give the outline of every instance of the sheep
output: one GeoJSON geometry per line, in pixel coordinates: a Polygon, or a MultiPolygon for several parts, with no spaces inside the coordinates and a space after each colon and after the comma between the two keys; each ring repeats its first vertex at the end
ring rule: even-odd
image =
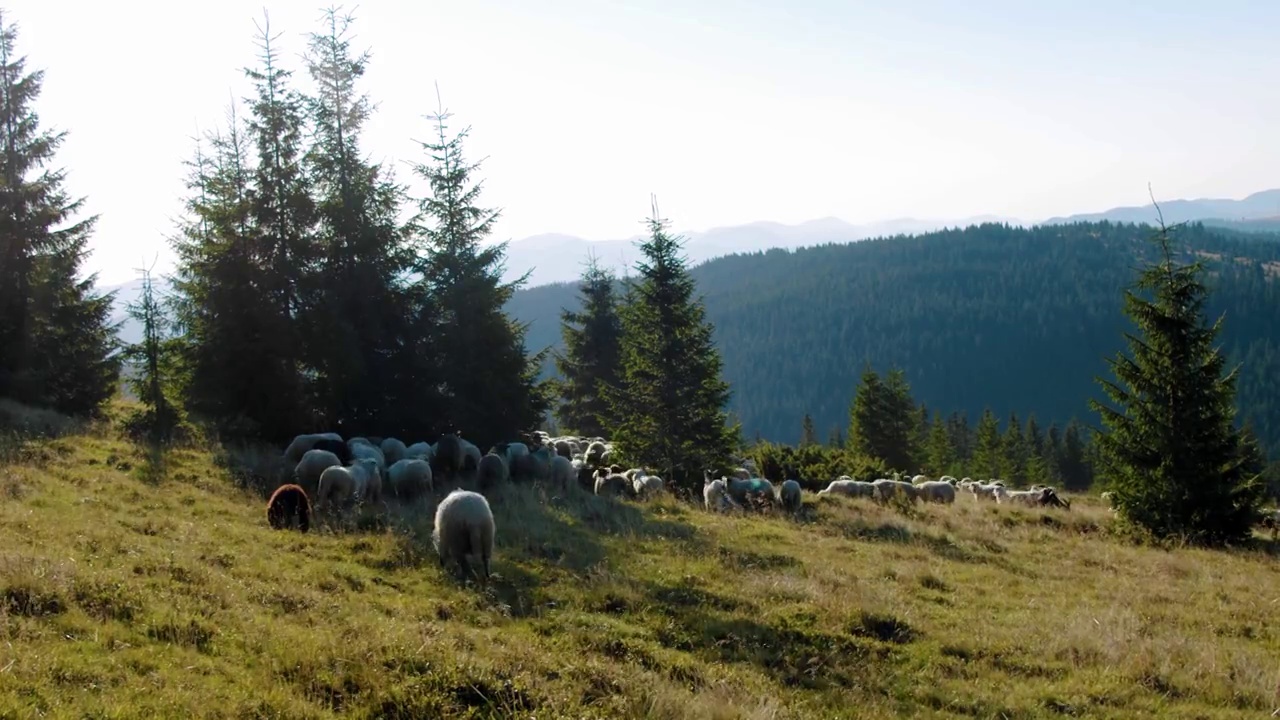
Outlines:
{"type": "Polygon", "coordinates": [[[875,485],[870,482],[853,480],[843,475],[841,478],[831,482],[826,488],[818,492],[818,495],[835,494],[844,495],[850,497],[862,497],[876,499],[875,485]]]}
{"type": "MultiPolygon", "coordinates": [[[[370,443],[366,442],[349,443],[353,460],[353,463],[360,460],[372,460],[376,465],[380,472],[385,472],[387,467],[386,459],[381,449],[374,446],[370,443]]],[[[348,462],[348,467],[352,464],[348,462]]]]}
{"type": "Polygon", "coordinates": [[[735,478],[723,478],[726,482],[727,495],[736,505],[744,507],[749,505],[760,506],[771,506],[777,501],[777,491],[771,482],[762,478],[753,478],[746,480],[735,478]]]}
{"type": "Polygon", "coordinates": [[[342,437],[335,433],[319,433],[315,434],[304,434],[296,436],[286,449],[284,453],[284,461],[294,464],[298,463],[307,451],[314,448],[316,442],[322,439],[327,439],[331,441],[342,442],[342,437]]]}
{"type": "Polygon", "coordinates": [[[463,456],[462,457],[462,474],[466,477],[473,477],[477,471],[482,455],[478,447],[465,439],[460,439],[463,456]]]}
{"type": "Polygon", "coordinates": [[[958,480],[953,476],[948,475],[944,475],[938,479],[943,482],[946,482],[954,486],[958,485],[958,480]]]}
{"type": "Polygon", "coordinates": [[[495,522],[489,503],[482,494],[455,488],[437,507],[432,535],[432,541],[440,559],[440,566],[444,568],[448,560],[456,561],[463,578],[472,571],[467,555],[478,555],[483,569],[483,579],[488,580],[491,575],[491,562],[495,533],[495,522]]]}
{"type": "Polygon", "coordinates": [[[973,482],[967,488],[971,494],[975,497],[975,500],[981,500],[986,499],[998,502],[997,494],[997,490],[1004,487],[1000,485],[985,484],[978,482],[973,482]]]}
{"type": "Polygon", "coordinates": [[[624,474],[612,472],[610,468],[599,468],[596,472],[596,476],[594,488],[594,493],[599,496],[608,496],[615,497],[628,495],[632,488],[624,474]]]}
{"type": "Polygon", "coordinates": [[[739,467],[732,470],[731,477],[743,480],[750,480],[752,476],[750,471],[744,467],[739,467]]]}
{"type": "Polygon", "coordinates": [[[554,445],[556,454],[567,459],[571,459],[573,454],[573,446],[569,441],[561,439],[563,440],[557,440],[554,445]]]}
{"type": "Polygon", "coordinates": [[[411,500],[424,493],[433,491],[433,478],[430,465],[426,460],[417,458],[406,458],[393,463],[388,471],[388,484],[392,494],[401,500],[411,500]]]}
{"type": "Polygon", "coordinates": [[[926,475],[922,474],[918,474],[913,476],[911,480],[911,484],[915,485],[919,485],[925,482],[929,482],[930,478],[926,475]]]}
{"type": "Polygon", "coordinates": [[[1006,489],[1002,486],[996,486],[995,495],[997,502],[1002,504],[1008,502],[1034,506],[1041,504],[1042,491],[1038,490],[1015,490],[1011,491],[1006,489]]]}
{"type": "Polygon", "coordinates": [[[949,481],[928,481],[915,486],[916,494],[925,502],[935,502],[947,504],[955,503],[956,496],[956,488],[949,481]]]}
{"type": "Polygon", "coordinates": [[[355,488],[355,480],[350,470],[340,465],[335,465],[326,468],[320,476],[316,493],[316,502],[315,507],[318,512],[336,506],[341,507],[354,498],[355,488]]]}
{"type": "Polygon", "coordinates": [[[877,479],[874,483],[877,502],[884,503],[898,496],[904,497],[913,503],[919,499],[916,486],[911,483],[901,480],[877,479]]]}
{"type": "Polygon", "coordinates": [[[313,450],[326,450],[332,452],[344,466],[348,464],[353,460],[350,448],[345,442],[326,437],[316,441],[312,447],[313,450]]]}
{"type": "Polygon", "coordinates": [[[545,445],[538,448],[533,452],[529,454],[530,469],[533,481],[546,484],[551,478],[551,462],[553,457],[557,457],[551,448],[545,445]]]}
{"type": "Polygon", "coordinates": [[[325,450],[308,450],[302,457],[294,469],[294,482],[307,490],[315,492],[322,474],[327,468],[335,466],[342,467],[340,459],[332,452],[325,450]]]}
{"type": "Polygon", "coordinates": [[[402,459],[406,458],[413,459],[422,459],[430,461],[433,456],[432,446],[428,443],[424,442],[417,442],[407,447],[402,459]]]}
{"type": "Polygon", "coordinates": [[[382,490],[382,472],[375,457],[357,459],[348,469],[354,481],[354,495],[363,502],[381,502],[382,490]]]}
{"type": "Polygon", "coordinates": [[[665,487],[663,480],[659,476],[649,475],[642,470],[632,477],[631,481],[633,486],[633,491],[636,496],[642,498],[648,498],[662,492],[665,487]]]}
{"type": "Polygon", "coordinates": [[[606,451],[605,444],[601,441],[593,441],[588,447],[585,454],[587,463],[593,466],[598,466],[603,464],[603,457],[606,451]]]}
{"type": "Polygon", "coordinates": [[[299,486],[295,484],[286,484],[277,488],[270,497],[267,506],[267,519],[270,526],[275,529],[284,529],[296,523],[297,528],[303,533],[307,533],[310,526],[311,508],[306,492],[299,486]]]}
{"type": "Polygon", "coordinates": [[[406,458],[407,447],[403,442],[395,438],[384,438],[380,444],[380,448],[384,456],[385,462],[390,466],[406,458]]]}
{"type": "Polygon", "coordinates": [[[551,459],[550,468],[550,480],[551,484],[562,491],[566,491],[576,484],[577,472],[573,465],[572,461],[562,455],[557,454],[551,459]]]}
{"type": "Polygon", "coordinates": [[[441,434],[435,445],[431,463],[434,477],[439,477],[447,481],[455,481],[463,466],[463,449],[459,438],[454,433],[441,434]]]}
{"type": "Polygon", "coordinates": [[[709,474],[704,474],[704,487],[703,494],[705,509],[709,511],[721,511],[734,505],[727,492],[727,483],[724,478],[712,479],[709,474]]]}
{"type": "Polygon", "coordinates": [[[506,462],[501,455],[491,452],[482,457],[478,465],[476,477],[476,486],[483,491],[488,490],[508,480],[508,470],[506,462]]]}
{"type": "Polygon", "coordinates": [[[801,507],[803,502],[802,495],[802,489],[798,481],[792,479],[788,479],[782,483],[779,489],[779,499],[783,507],[789,512],[794,513],[798,512],[801,507]]]}

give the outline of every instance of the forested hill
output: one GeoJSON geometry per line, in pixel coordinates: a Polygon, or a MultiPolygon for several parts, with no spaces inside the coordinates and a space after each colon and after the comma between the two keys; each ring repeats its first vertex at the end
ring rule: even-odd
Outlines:
{"type": "MultiPolygon", "coordinates": [[[[973,422],[987,405],[1002,417],[1033,412],[1042,425],[1075,417],[1093,422],[1085,401],[1102,395],[1093,378],[1108,371],[1104,359],[1123,347],[1122,333],[1130,327],[1122,312],[1122,290],[1132,279],[1141,254],[1152,252],[1150,227],[1103,222],[1021,228],[991,224],[921,235],[737,255],[711,260],[693,269],[723,356],[725,377],[733,387],[732,410],[743,423],[744,437],[796,442],[804,413],[811,413],[820,436],[847,426],[850,400],[864,362],[883,370],[893,364],[904,369],[916,398],[935,410],[967,412],[973,422]]],[[[1223,341],[1231,360],[1243,363],[1239,384],[1240,404],[1272,456],[1280,452],[1280,236],[1191,226],[1178,229],[1178,241],[1204,259],[1212,270],[1210,314],[1226,313],[1223,341]]],[[[558,309],[578,306],[575,285],[559,284],[518,291],[507,306],[514,317],[531,323],[527,344],[531,351],[559,343],[558,309]]]]}

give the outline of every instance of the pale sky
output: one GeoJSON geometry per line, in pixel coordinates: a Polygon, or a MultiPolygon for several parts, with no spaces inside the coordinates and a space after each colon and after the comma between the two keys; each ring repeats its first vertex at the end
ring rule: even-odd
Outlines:
{"type": "MultiPolygon", "coordinates": [[[[1160,198],[1235,197],[1280,185],[1280,42],[1280,3],[1269,0],[975,0],[793,1],[731,0],[468,0],[464,2],[366,2],[356,6],[356,46],[373,51],[363,88],[379,105],[364,137],[370,157],[394,163],[401,181],[412,180],[404,163],[421,157],[412,139],[426,137],[436,81],[456,122],[472,125],[471,158],[485,158],[486,203],[505,209],[497,240],[557,231],[599,241],[632,236],[648,211],[651,191],[678,230],[695,230],[765,220],[792,223],[833,215],[854,223],[901,217],[960,218],[987,213],[1030,220],[1146,202],[1149,181],[1160,198]]],[[[150,3],[73,0],[9,0],[5,18],[19,22],[18,51],[47,76],[37,108],[43,123],[71,132],[58,158],[69,171],[69,189],[102,215],[90,264],[105,285],[131,279],[145,256],[170,261],[166,243],[183,193],[182,178],[195,130],[221,124],[229,98],[249,95],[242,68],[255,62],[255,22],[266,8],[298,82],[308,82],[299,59],[307,32],[319,28],[321,3],[277,0],[150,3]]]]}

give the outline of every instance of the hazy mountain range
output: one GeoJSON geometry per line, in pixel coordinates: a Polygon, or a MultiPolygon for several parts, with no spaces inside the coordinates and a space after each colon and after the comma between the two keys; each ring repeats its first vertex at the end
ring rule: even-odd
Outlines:
{"type": "MultiPolygon", "coordinates": [[[[950,220],[927,220],[903,218],[867,224],[854,224],[832,217],[791,225],[766,221],[694,232],[684,232],[686,256],[691,266],[728,254],[761,251],[776,248],[792,249],[835,243],[846,243],[877,237],[918,234],[949,228],[960,228],[990,222],[1021,226],[1105,220],[1141,223],[1154,221],[1157,215],[1151,205],[1140,207],[1118,207],[1103,212],[1052,218],[1037,224],[1013,218],[988,215],[950,220]]],[[[509,281],[528,271],[525,288],[575,280],[591,253],[603,264],[624,276],[640,257],[637,242],[642,235],[622,239],[594,241],[563,234],[547,233],[508,243],[504,275],[509,281]]],[[[1192,220],[1212,221],[1242,230],[1280,230],[1280,188],[1258,192],[1240,200],[1224,199],[1172,200],[1159,205],[1168,224],[1192,220]]],[[[125,306],[140,293],[140,279],[100,288],[104,291],[118,290],[114,319],[122,322],[121,337],[127,342],[136,342],[140,336],[136,324],[126,318],[125,306]]]]}

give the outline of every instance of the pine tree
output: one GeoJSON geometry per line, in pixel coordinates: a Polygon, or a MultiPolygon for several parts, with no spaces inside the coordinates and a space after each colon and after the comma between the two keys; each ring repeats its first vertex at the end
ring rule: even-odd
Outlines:
{"type": "Polygon", "coordinates": [[[1020,484],[1026,482],[1029,457],[1026,440],[1023,435],[1021,426],[1016,413],[1011,413],[1009,421],[1001,441],[1002,460],[1001,467],[1001,476],[1020,484]]]}
{"type": "Polygon", "coordinates": [[[982,479],[995,478],[999,477],[1003,454],[998,422],[993,412],[989,407],[984,410],[976,429],[975,445],[971,467],[972,474],[982,479]]]}
{"type": "Polygon", "coordinates": [[[694,297],[695,287],[681,252],[681,238],[668,234],[666,220],[660,218],[655,204],[648,223],[649,238],[639,246],[643,257],[636,267],[638,278],[628,287],[627,298],[620,310],[623,330],[621,383],[606,393],[615,423],[610,434],[632,464],[652,467],[682,488],[693,493],[701,487],[703,470],[724,467],[738,444],[739,427],[729,425],[725,408],[730,398],[730,387],[721,377],[721,362],[701,299],[694,297]]]}
{"type": "Polygon", "coordinates": [[[806,413],[802,420],[802,430],[801,434],[800,447],[806,447],[818,444],[815,427],[811,415],[806,413]]]}
{"type": "Polygon", "coordinates": [[[462,146],[471,128],[465,128],[449,138],[446,122],[450,116],[442,107],[433,117],[437,140],[421,144],[430,155],[430,162],[416,166],[416,172],[430,183],[432,196],[421,201],[420,225],[428,224],[424,231],[427,250],[418,266],[437,312],[435,337],[439,338],[436,360],[443,386],[447,419],[481,447],[512,438],[536,428],[547,408],[547,398],[536,378],[546,351],[526,358],[524,339],[526,328],[507,317],[503,307],[525,278],[505,284],[501,279],[506,243],[484,245],[501,211],[478,206],[481,185],[471,179],[479,164],[465,161],[462,146]]]}
{"type": "Polygon", "coordinates": [[[563,425],[585,436],[601,436],[609,425],[608,408],[601,387],[618,385],[620,365],[621,322],[619,317],[614,274],[602,266],[591,255],[579,284],[581,311],[561,310],[561,328],[564,350],[555,354],[555,362],[562,379],[558,384],[561,403],[557,414],[563,425]]]}
{"type": "Polygon", "coordinates": [[[938,476],[949,472],[956,463],[955,453],[947,427],[942,420],[940,414],[935,412],[930,428],[926,450],[926,454],[929,474],[938,476]]]}
{"type": "Polygon", "coordinates": [[[170,325],[155,287],[150,269],[145,268],[141,270],[142,286],[139,297],[127,307],[128,314],[141,325],[143,333],[142,341],[125,348],[124,357],[134,365],[135,374],[129,378],[129,383],[145,409],[126,423],[139,434],[144,434],[153,441],[164,442],[170,440],[182,419],[179,409],[171,397],[174,377],[172,345],[170,338],[170,325]]]}
{"type": "Polygon", "coordinates": [[[410,420],[437,415],[428,398],[405,394],[434,391],[430,369],[418,366],[419,351],[434,339],[413,323],[422,317],[421,308],[412,308],[401,283],[413,260],[405,229],[397,221],[404,193],[387,169],[361,158],[360,135],[372,111],[371,100],[356,87],[368,64],[368,52],[353,55],[350,33],[353,19],[332,8],[326,11],[324,32],[311,33],[306,54],[307,69],[318,90],[306,103],[314,142],[305,157],[315,196],[320,250],[315,297],[300,325],[308,330],[303,342],[316,369],[317,401],[327,425],[346,434],[426,435],[421,429],[408,427],[410,420]]]}
{"type": "Polygon", "coordinates": [[[868,365],[865,369],[851,406],[849,438],[850,447],[869,457],[882,460],[890,467],[903,471],[914,471],[916,430],[919,412],[911,398],[905,375],[900,369],[891,369],[883,379],[868,365]]]}
{"type": "Polygon", "coordinates": [[[43,71],[26,72],[26,58],[14,55],[18,29],[0,13],[0,395],[31,404],[49,406],[67,414],[94,414],[114,392],[120,374],[115,331],[109,320],[113,295],[94,296],[95,275],[79,277],[97,216],[73,220],[83,207],[84,199],[72,200],[64,188],[66,171],[49,168],[67,134],[42,130],[33,106],[42,89],[43,71]]]}
{"type": "Polygon", "coordinates": [[[1125,333],[1130,354],[1119,353],[1108,362],[1115,379],[1098,378],[1112,405],[1093,400],[1090,406],[1101,415],[1105,430],[1096,437],[1114,497],[1113,504],[1122,517],[1158,537],[1180,536],[1195,542],[1215,545],[1242,541],[1249,536],[1263,498],[1256,444],[1250,443],[1235,425],[1235,371],[1225,372],[1225,357],[1214,344],[1223,320],[1207,325],[1202,312],[1209,292],[1201,279],[1203,265],[1176,263],[1168,229],[1162,227],[1154,237],[1160,256],[1141,271],[1134,286],[1124,292],[1124,309],[1140,334],[1125,333]]]}

